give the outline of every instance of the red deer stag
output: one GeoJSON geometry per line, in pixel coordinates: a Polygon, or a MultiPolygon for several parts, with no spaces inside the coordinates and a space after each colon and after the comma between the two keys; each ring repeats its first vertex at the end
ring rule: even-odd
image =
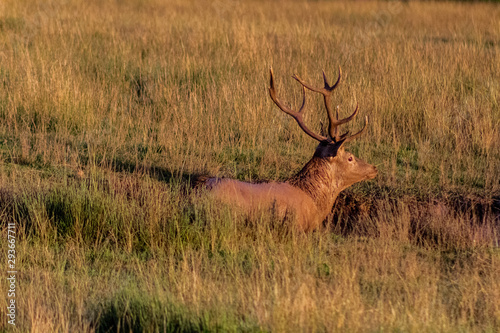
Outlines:
{"type": "Polygon", "coordinates": [[[300,230],[307,231],[317,228],[325,219],[330,212],[339,193],[356,182],[374,178],[377,173],[377,168],[361,160],[344,150],[343,145],[358,137],[366,127],[369,121],[366,116],[364,128],[350,137],[347,132],[339,136],[338,126],[352,120],[358,112],[358,106],[348,118],[339,120],[338,115],[334,118],[330,101],[333,90],[338,86],[341,81],[342,72],[339,66],[339,74],[336,84],[330,86],[324,73],[324,88],[316,88],[306,83],[296,75],[292,77],[302,85],[303,102],[299,112],[287,107],[277,98],[274,83],[273,71],[270,69],[270,96],[273,101],[281,110],[295,119],[301,129],[308,135],[319,142],[314,154],[310,161],[295,175],[283,182],[270,182],[253,184],[225,178],[209,178],[205,180],[205,184],[215,199],[240,208],[249,213],[261,209],[273,207],[280,218],[284,218],[288,214],[293,214],[300,230]],[[306,126],[303,120],[303,112],[305,105],[305,88],[323,95],[329,123],[327,136],[315,133],[306,126]]]}

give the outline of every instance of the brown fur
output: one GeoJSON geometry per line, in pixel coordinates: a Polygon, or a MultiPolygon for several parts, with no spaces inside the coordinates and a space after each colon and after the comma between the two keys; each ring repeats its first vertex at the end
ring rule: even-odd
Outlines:
{"type": "Polygon", "coordinates": [[[320,143],[313,157],[303,168],[299,173],[284,182],[273,182],[253,184],[230,179],[208,178],[205,183],[214,198],[220,201],[240,208],[249,214],[257,210],[274,208],[279,218],[283,218],[290,213],[296,218],[297,225],[300,230],[307,231],[317,228],[330,212],[339,193],[343,190],[356,182],[374,178],[378,172],[375,167],[357,158],[342,148],[335,149],[335,156],[325,155],[325,151],[332,151],[330,146],[335,143],[328,144],[320,143]],[[348,161],[351,156],[353,161],[348,161]]]}

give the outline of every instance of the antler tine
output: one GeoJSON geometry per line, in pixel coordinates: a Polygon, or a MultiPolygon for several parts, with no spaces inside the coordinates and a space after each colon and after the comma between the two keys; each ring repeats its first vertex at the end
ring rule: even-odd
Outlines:
{"type": "Polygon", "coordinates": [[[335,119],[332,112],[330,105],[330,97],[334,89],[341,83],[342,73],[341,67],[339,65],[339,75],[336,83],[332,86],[329,85],[325,72],[323,70],[324,88],[316,88],[308,84],[298,77],[297,73],[292,77],[295,79],[303,86],[308,89],[315,92],[321,93],[324,97],[324,101],[327,114],[329,121],[328,131],[329,135],[332,139],[338,139],[336,127],[344,122],[343,120],[339,122],[338,117],[335,119]]]}
{"type": "Polygon", "coordinates": [[[270,67],[270,85],[269,90],[270,96],[273,101],[282,111],[291,116],[295,119],[301,129],[307,134],[314,139],[321,142],[327,142],[329,141],[327,137],[317,134],[312,131],[304,124],[302,115],[303,110],[305,106],[305,90],[304,86],[302,87],[303,99],[302,105],[298,112],[291,109],[282,104],[278,99],[276,95],[276,91],[274,86],[274,82],[273,71],[270,67]]]}
{"type": "MultiPolygon", "coordinates": [[[[338,120],[339,118],[339,108],[340,108],[338,104],[335,111],[335,119],[338,120]]],[[[338,127],[335,127],[333,130],[333,134],[335,138],[337,138],[338,132],[338,127]]],[[[326,81],[326,76],[325,79],[326,81]]],[[[336,141],[338,141],[337,139],[336,141]]]]}
{"type": "MultiPolygon", "coordinates": [[[[348,122],[350,121],[356,116],[359,109],[359,104],[357,104],[355,109],[353,113],[348,117],[340,120],[336,120],[335,123],[334,132],[335,136],[333,137],[335,140],[337,142],[341,140],[347,136],[349,132],[349,131],[339,136],[337,126],[348,122]]],[[[337,113],[337,119],[338,117],[338,111],[337,113]]]]}
{"type": "Polygon", "coordinates": [[[344,142],[345,143],[349,142],[360,136],[364,130],[365,130],[367,126],[369,121],[368,120],[368,116],[366,116],[365,119],[365,123],[363,127],[360,131],[353,135],[346,138],[344,142]]]}
{"type": "Polygon", "coordinates": [[[333,86],[329,86],[328,81],[326,77],[326,75],[324,71],[323,72],[323,76],[325,85],[325,89],[331,91],[333,91],[338,85],[341,81],[342,73],[341,67],[339,65],[339,75],[336,82],[333,86]]]}

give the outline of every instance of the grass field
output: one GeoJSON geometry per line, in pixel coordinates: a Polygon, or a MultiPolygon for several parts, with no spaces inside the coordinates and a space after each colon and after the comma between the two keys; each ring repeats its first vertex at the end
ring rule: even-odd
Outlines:
{"type": "MultiPolygon", "coordinates": [[[[500,322],[500,7],[494,3],[270,1],[49,1],[0,1],[0,245],[2,256],[0,330],[20,332],[195,332],[199,331],[340,332],[499,332],[500,322]],[[217,207],[208,196],[191,193],[189,184],[194,175],[205,174],[255,181],[264,179],[283,180],[297,172],[311,156],[316,144],[271,102],[267,91],[269,67],[273,67],[280,96],[295,107],[301,100],[299,85],[290,77],[294,72],[319,86],[323,68],[333,82],[340,64],[347,77],[333,98],[346,116],[359,102],[361,115],[371,117],[367,132],[347,149],[380,169],[376,179],[356,185],[342,193],[322,230],[304,234],[277,222],[269,212],[250,219],[230,209],[217,207]],[[9,284],[7,278],[8,223],[15,223],[16,326],[8,325],[9,284]]],[[[320,97],[310,93],[306,122],[317,131],[326,117],[320,97]]],[[[356,130],[362,126],[362,116],[347,127],[356,130]]]]}

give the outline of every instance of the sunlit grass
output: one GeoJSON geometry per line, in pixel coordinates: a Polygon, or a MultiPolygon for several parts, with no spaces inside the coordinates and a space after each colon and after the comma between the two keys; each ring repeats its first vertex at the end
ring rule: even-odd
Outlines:
{"type": "MultiPolygon", "coordinates": [[[[17,223],[18,294],[17,331],[129,331],[394,331],[417,332],[497,331],[500,327],[499,197],[500,193],[500,10],[489,3],[312,2],[216,1],[212,3],[173,1],[84,2],[73,0],[57,2],[8,1],[0,4],[0,220],[17,223]],[[293,120],[277,110],[268,96],[268,70],[272,65],[281,98],[294,107],[300,102],[300,86],[290,77],[294,72],[319,86],[323,69],[333,82],[340,64],[347,77],[334,96],[343,114],[349,114],[359,102],[361,115],[371,119],[367,132],[347,148],[381,170],[375,180],[358,184],[341,195],[323,230],[304,235],[288,225],[282,225],[270,214],[248,218],[226,207],[216,207],[204,193],[192,194],[188,182],[199,173],[247,180],[282,180],[299,170],[313,152],[315,142],[304,135],[293,120]]],[[[321,98],[309,93],[306,121],[315,131],[326,118],[321,98]]],[[[347,127],[353,131],[362,126],[362,116],[347,127]]],[[[4,312],[0,312],[0,328],[8,327],[4,312]]],[[[6,294],[7,285],[2,278],[1,293],[6,294]]],[[[5,237],[1,237],[0,247],[6,249],[5,237]]]]}

